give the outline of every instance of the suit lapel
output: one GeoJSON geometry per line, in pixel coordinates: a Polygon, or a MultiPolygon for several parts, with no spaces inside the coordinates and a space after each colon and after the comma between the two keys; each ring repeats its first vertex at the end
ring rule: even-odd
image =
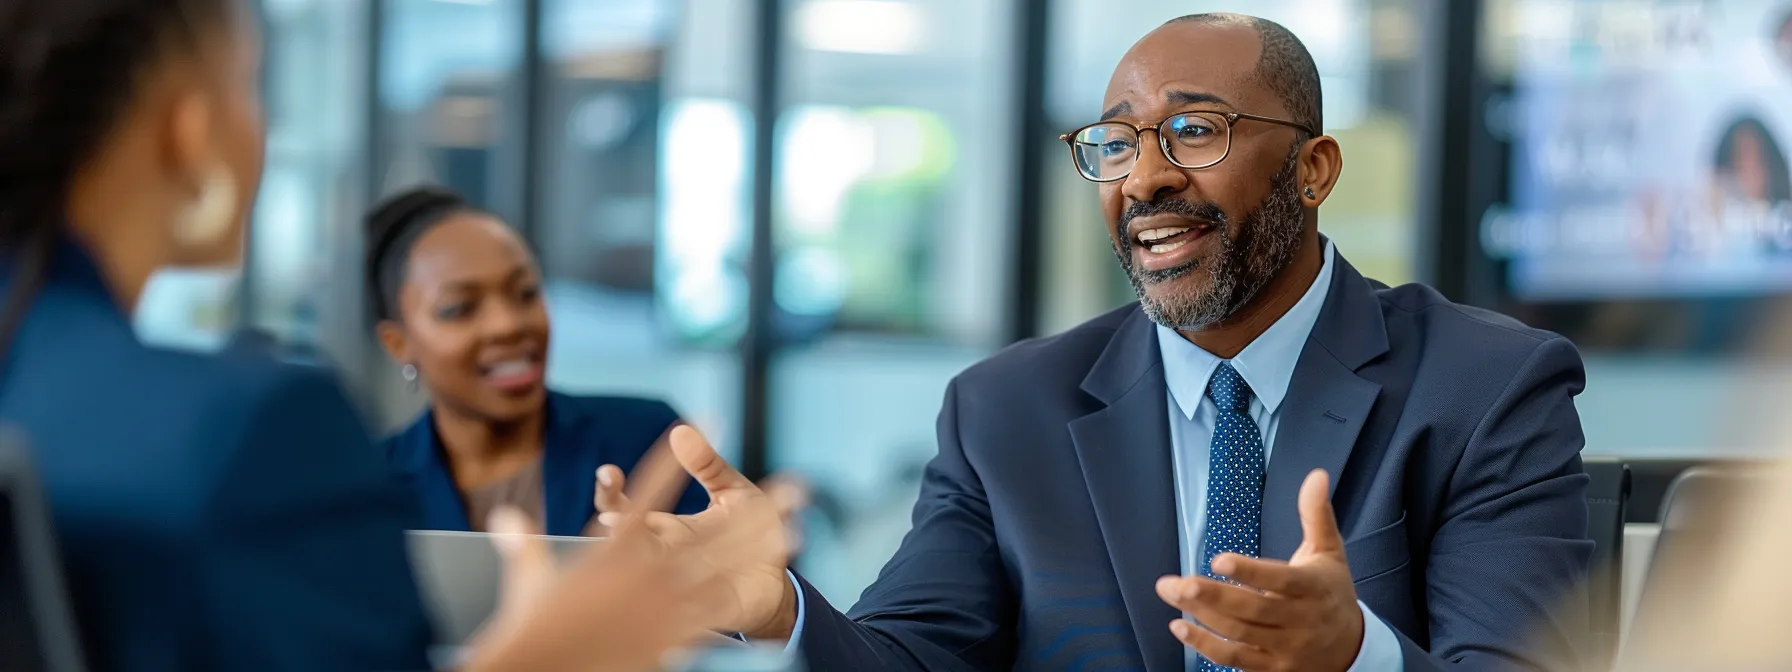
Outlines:
{"type": "Polygon", "coordinates": [[[599,462],[588,457],[611,454],[607,447],[599,446],[594,451],[584,442],[605,440],[602,432],[584,432],[581,420],[561,395],[550,394],[547,405],[542,457],[545,528],[548,534],[560,536],[580,536],[594,514],[595,474],[599,462]]]}
{"type": "Polygon", "coordinates": [[[1261,524],[1261,556],[1287,560],[1302,541],[1297,502],[1298,491],[1308,472],[1322,468],[1330,474],[1333,493],[1358,436],[1381,391],[1381,385],[1358,375],[1357,369],[1388,351],[1387,338],[1380,303],[1368,281],[1339,256],[1336,261],[1326,303],[1300,356],[1281,409],[1282,414],[1266,476],[1261,524]]]}
{"type": "Polygon", "coordinates": [[[433,414],[426,413],[400,437],[400,444],[405,452],[413,485],[421,501],[425,529],[463,531],[473,529],[468,518],[466,507],[445,460],[445,456],[433,426],[433,414]]]}
{"type": "Polygon", "coordinates": [[[1287,560],[1299,546],[1303,536],[1298,514],[1297,495],[1305,476],[1316,468],[1331,474],[1333,491],[1358,434],[1381,389],[1379,385],[1359,377],[1330,356],[1309,344],[1304,350],[1285,399],[1264,486],[1261,525],[1261,557],[1287,560]]]}
{"type": "Polygon", "coordinates": [[[1184,669],[1181,648],[1168,631],[1167,624],[1180,613],[1157,597],[1154,587],[1158,577],[1179,572],[1180,562],[1168,424],[1167,394],[1160,362],[1149,321],[1137,311],[1125,321],[1084,382],[1083,389],[1108,405],[1070,423],[1069,427],[1107,551],[1148,671],[1173,672],[1184,669]]]}

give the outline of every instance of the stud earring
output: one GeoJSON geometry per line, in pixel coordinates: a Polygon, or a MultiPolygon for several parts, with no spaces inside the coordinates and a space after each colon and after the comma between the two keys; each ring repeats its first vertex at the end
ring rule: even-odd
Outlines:
{"type": "Polygon", "coordinates": [[[401,374],[406,382],[409,389],[413,392],[417,391],[419,385],[418,378],[418,372],[415,366],[411,364],[405,364],[401,369],[401,374]]]}
{"type": "Polygon", "coordinates": [[[1317,198],[1313,189],[1311,186],[1305,188],[1304,193],[1305,197],[1309,199],[1317,198]]]}

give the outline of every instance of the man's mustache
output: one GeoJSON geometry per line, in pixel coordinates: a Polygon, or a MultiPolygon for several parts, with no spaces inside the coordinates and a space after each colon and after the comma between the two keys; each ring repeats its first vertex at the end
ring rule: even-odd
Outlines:
{"type": "Polygon", "coordinates": [[[1118,223],[1118,227],[1124,241],[1130,244],[1134,236],[1131,226],[1132,221],[1137,218],[1155,215],[1172,215],[1188,219],[1209,221],[1223,228],[1227,223],[1226,216],[1223,210],[1211,202],[1192,202],[1174,198],[1154,201],[1141,201],[1132,203],[1123,213],[1118,223]]]}

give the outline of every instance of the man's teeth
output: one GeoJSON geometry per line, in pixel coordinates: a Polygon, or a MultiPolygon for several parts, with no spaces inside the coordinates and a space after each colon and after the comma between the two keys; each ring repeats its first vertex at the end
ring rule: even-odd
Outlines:
{"type": "Polygon", "coordinates": [[[1148,245],[1154,241],[1171,237],[1189,230],[1189,227],[1168,227],[1164,228],[1150,229],[1139,233],[1137,237],[1143,243],[1148,245]]]}
{"type": "Polygon", "coordinates": [[[1187,241],[1178,241],[1167,244],[1155,245],[1148,248],[1153,254],[1166,254],[1175,250],[1187,244],[1187,241]]]}
{"type": "Polygon", "coordinates": [[[515,360],[500,363],[491,367],[488,375],[496,377],[501,377],[528,374],[532,369],[532,364],[525,360],[515,360]]]}

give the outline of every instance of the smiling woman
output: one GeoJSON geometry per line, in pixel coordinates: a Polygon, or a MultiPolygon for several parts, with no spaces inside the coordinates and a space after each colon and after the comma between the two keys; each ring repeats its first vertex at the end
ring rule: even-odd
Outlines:
{"type": "MultiPolygon", "coordinates": [[[[425,187],[395,195],[375,209],[368,219],[367,289],[381,346],[403,367],[405,378],[429,393],[429,409],[409,427],[383,443],[389,458],[422,499],[425,528],[473,531],[493,508],[511,504],[532,515],[550,535],[580,535],[595,514],[596,472],[602,464],[629,470],[680,418],[660,401],[618,397],[578,397],[549,391],[543,381],[551,328],[536,260],[523,240],[501,220],[447,190],[425,187]]],[[[693,486],[680,501],[678,512],[693,513],[708,505],[702,489],[693,486]]]]}

